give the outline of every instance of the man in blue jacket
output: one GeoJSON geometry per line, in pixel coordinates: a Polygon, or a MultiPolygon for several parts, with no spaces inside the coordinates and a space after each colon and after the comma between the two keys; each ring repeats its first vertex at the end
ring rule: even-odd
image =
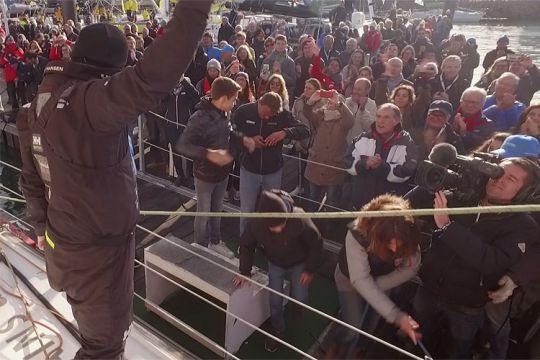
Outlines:
{"type": "Polygon", "coordinates": [[[494,131],[499,132],[505,132],[510,130],[518,125],[520,117],[526,107],[524,104],[516,100],[517,95],[516,95],[520,80],[519,77],[512,73],[506,72],[501,75],[496,81],[494,94],[488,97],[485,103],[483,111],[484,116],[492,120],[494,127],[494,131]]]}

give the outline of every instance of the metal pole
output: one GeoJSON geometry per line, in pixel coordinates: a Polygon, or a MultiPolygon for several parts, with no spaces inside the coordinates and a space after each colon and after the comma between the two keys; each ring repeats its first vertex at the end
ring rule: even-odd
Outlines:
{"type": "Polygon", "coordinates": [[[78,22],[77,19],[76,7],[75,0],[62,0],[62,14],[64,22],[64,23],[68,20],[72,20],[76,23],[78,22]]]}
{"type": "Polygon", "coordinates": [[[139,115],[138,118],[138,137],[139,159],[139,171],[142,173],[146,172],[145,171],[145,163],[144,159],[145,155],[144,147],[143,130],[143,121],[142,116],[144,115],[139,115]]]}

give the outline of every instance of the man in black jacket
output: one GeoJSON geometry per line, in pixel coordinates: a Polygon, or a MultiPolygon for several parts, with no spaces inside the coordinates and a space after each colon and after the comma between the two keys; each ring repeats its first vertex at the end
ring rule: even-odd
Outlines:
{"type": "MultiPolygon", "coordinates": [[[[231,111],[238,97],[238,93],[241,88],[234,80],[224,77],[219,77],[212,83],[211,98],[203,98],[196,107],[197,111],[190,117],[187,127],[181,138],[178,146],[181,153],[194,159],[194,166],[195,188],[197,196],[197,212],[222,212],[223,202],[227,186],[229,172],[231,171],[233,158],[229,151],[230,147],[229,140],[236,141],[236,134],[231,134],[230,124],[225,114],[231,111]]],[[[220,225],[220,218],[196,216],[194,226],[195,242],[227,257],[234,258],[234,253],[221,242],[220,225]]]]}
{"type": "MultiPolygon", "coordinates": [[[[243,153],[240,162],[241,166],[240,173],[240,195],[242,212],[253,212],[256,207],[256,202],[261,190],[281,188],[282,168],[283,164],[282,153],[283,139],[301,140],[309,137],[309,128],[293,118],[291,113],[282,109],[282,99],[277,93],[269,92],[261,97],[257,103],[246,104],[238,108],[232,116],[233,127],[241,134],[252,139],[255,143],[255,151],[251,153],[243,153]]],[[[246,218],[240,218],[240,232],[243,233],[246,227],[246,218]]]]}
{"type": "MultiPolygon", "coordinates": [[[[504,214],[477,214],[454,216],[439,214],[433,216],[436,230],[432,235],[431,245],[424,257],[419,274],[423,282],[414,299],[415,319],[419,322],[428,347],[432,344],[434,332],[441,320],[449,324],[450,329],[449,353],[439,354],[438,357],[455,358],[471,358],[474,339],[477,332],[483,325],[485,313],[484,308],[489,301],[488,292],[498,289],[498,280],[514,265],[520,261],[530,244],[534,242],[538,233],[538,226],[530,215],[523,213],[508,213],[504,214]]],[[[449,202],[453,207],[466,206],[482,206],[529,203],[540,179],[540,168],[532,161],[521,158],[512,158],[503,161],[500,165],[504,170],[504,175],[496,180],[489,180],[485,188],[485,194],[478,204],[467,204],[455,202],[451,196],[448,200],[443,192],[435,193],[434,208],[446,208],[449,202]]],[[[408,195],[414,207],[427,207],[418,200],[427,194],[415,189],[414,193],[408,195]]]]}
{"type": "Polygon", "coordinates": [[[35,227],[39,247],[45,250],[48,280],[52,289],[65,292],[81,335],[81,348],[74,358],[95,359],[123,359],[124,344],[132,323],[133,277],[135,247],[134,230],[139,215],[135,168],[129,145],[130,122],[140,114],[150,110],[173,89],[187,67],[205,28],[212,0],[179,2],[163,34],[145,53],[145,57],[134,66],[123,69],[127,59],[128,51],[125,35],[113,25],[104,23],[92,24],[82,30],[72,52],[71,62],[53,62],[48,65],[36,99],[29,108],[21,111],[17,122],[22,160],[21,187],[27,201],[27,210],[35,227]]]}
{"type": "MultiPolygon", "coordinates": [[[[269,287],[282,293],[285,279],[289,278],[291,286],[291,297],[306,304],[308,297],[307,287],[311,282],[317,267],[322,259],[322,240],[316,227],[309,218],[288,219],[284,218],[257,218],[248,222],[247,228],[240,240],[239,256],[240,260],[239,270],[242,275],[250,277],[256,248],[262,248],[268,261],[269,287]]],[[[261,193],[257,212],[296,213],[303,213],[302,209],[294,206],[294,201],[288,193],[280,190],[265,191],[261,193]]],[[[283,313],[283,297],[270,292],[271,319],[274,335],[282,337],[285,330],[285,321],[283,313]]],[[[278,342],[268,337],[265,343],[265,348],[270,352],[277,351],[278,342]]],[[[236,286],[241,286],[248,280],[240,276],[234,279],[236,286]]]]}

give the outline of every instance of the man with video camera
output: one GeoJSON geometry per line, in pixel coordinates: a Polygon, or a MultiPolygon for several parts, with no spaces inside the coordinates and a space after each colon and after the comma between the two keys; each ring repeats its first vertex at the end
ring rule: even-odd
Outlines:
{"type": "MultiPolygon", "coordinates": [[[[486,304],[490,301],[489,292],[499,289],[498,281],[523,257],[529,244],[534,242],[538,234],[538,226],[528,213],[497,213],[450,216],[440,213],[433,216],[433,230],[429,247],[424,253],[422,266],[419,273],[422,283],[417,292],[414,301],[415,318],[419,323],[427,347],[440,357],[457,358],[472,358],[472,348],[476,334],[483,326],[486,304]],[[451,339],[435,343],[435,336],[442,323],[448,324],[451,339]],[[439,345],[447,345],[442,350],[439,345]]],[[[458,164],[457,173],[448,170],[448,174],[438,177],[441,173],[432,172],[429,177],[422,168],[425,164],[420,165],[419,172],[424,172],[423,177],[417,177],[417,184],[435,191],[434,208],[525,204],[530,203],[540,181],[540,167],[532,161],[524,158],[512,158],[503,160],[499,165],[485,163],[472,165],[482,160],[459,157],[455,163],[449,161],[446,167],[458,164]],[[486,178],[487,171],[477,170],[500,167],[488,180],[481,183],[471,179],[486,178]],[[439,181],[439,188],[432,186],[439,181]],[[464,187],[474,187],[472,191],[464,187]],[[479,196],[466,196],[475,193],[479,196]],[[452,191],[443,192],[445,188],[452,191]]],[[[425,201],[433,198],[426,189],[417,187],[406,196],[417,209],[431,206],[425,201]]],[[[432,152],[430,159],[436,162],[432,152]]]]}

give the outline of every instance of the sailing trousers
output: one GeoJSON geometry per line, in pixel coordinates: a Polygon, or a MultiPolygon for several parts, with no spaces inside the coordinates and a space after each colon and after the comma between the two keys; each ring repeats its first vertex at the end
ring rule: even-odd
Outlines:
{"type": "Polygon", "coordinates": [[[49,234],[45,246],[46,262],[48,279],[52,288],[58,291],[65,291],[81,335],[81,347],[75,356],[76,359],[122,359],[125,343],[131,327],[133,304],[133,277],[135,246],[134,234],[126,235],[125,241],[117,240],[113,243],[105,240],[97,241],[91,244],[66,243],[57,241],[49,234]]]}

